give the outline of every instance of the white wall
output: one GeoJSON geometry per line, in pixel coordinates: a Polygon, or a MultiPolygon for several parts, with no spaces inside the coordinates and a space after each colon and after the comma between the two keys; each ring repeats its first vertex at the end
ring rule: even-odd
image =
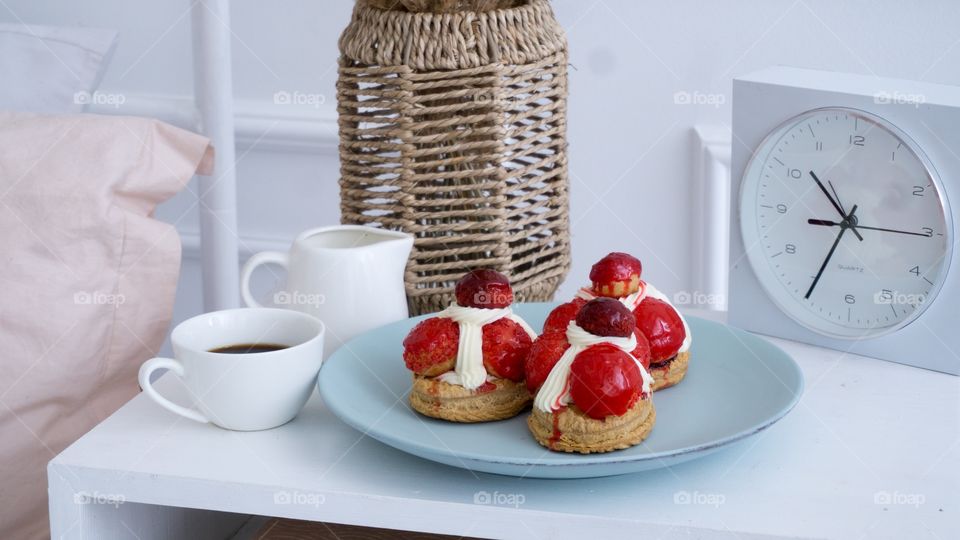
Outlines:
{"type": "MultiPolygon", "coordinates": [[[[960,3],[944,0],[858,0],[744,0],[708,1],[554,0],[555,9],[568,34],[571,51],[569,125],[574,267],[560,294],[568,297],[584,280],[593,261],[612,249],[634,252],[645,264],[645,276],[667,291],[691,288],[691,224],[692,126],[698,123],[729,123],[731,77],[774,64],[847,71],[960,85],[960,3]],[[677,92],[709,103],[676,104],[677,92]]],[[[352,3],[347,0],[233,0],[235,90],[246,141],[238,151],[241,246],[284,245],[302,228],[338,222],[334,87],[337,36],[348,20],[352,3]],[[280,91],[322,95],[327,101],[318,107],[273,105],[273,94],[280,91]]],[[[136,104],[165,103],[191,95],[190,34],[187,0],[6,0],[0,7],[0,20],[119,28],[120,43],[101,90],[125,94],[127,112],[143,111],[136,104]]],[[[187,239],[176,319],[200,311],[199,272],[193,247],[198,226],[191,193],[184,193],[160,209],[159,217],[177,224],[187,239]]],[[[259,287],[268,288],[271,275],[259,287]]]]}

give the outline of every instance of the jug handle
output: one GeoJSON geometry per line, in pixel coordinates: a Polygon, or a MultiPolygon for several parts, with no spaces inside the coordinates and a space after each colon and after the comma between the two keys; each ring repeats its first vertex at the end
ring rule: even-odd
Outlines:
{"type": "Polygon", "coordinates": [[[286,270],[288,266],[288,257],[286,253],[270,251],[263,251],[252,256],[247,260],[242,269],[240,278],[241,282],[241,295],[244,302],[247,307],[262,307],[260,303],[256,301],[250,291],[250,279],[254,270],[259,266],[263,264],[276,264],[283,267],[286,270]]]}

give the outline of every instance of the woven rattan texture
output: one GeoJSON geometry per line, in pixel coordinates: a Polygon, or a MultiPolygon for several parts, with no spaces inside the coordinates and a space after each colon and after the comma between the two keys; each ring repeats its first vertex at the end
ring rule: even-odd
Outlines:
{"type": "Polygon", "coordinates": [[[359,3],[340,41],[341,54],[337,90],[339,121],[341,174],[341,221],[406,231],[417,237],[405,276],[411,314],[439,311],[452,301],[453,283],[471,268],[490,267],[510,275],[517,298],[523,301],[549,300],[570,266],[566,136],[567,56],[565,37],[546,0],[532,0],[526,6],[492,11],[433,14],[385,11],[359,3]]]}

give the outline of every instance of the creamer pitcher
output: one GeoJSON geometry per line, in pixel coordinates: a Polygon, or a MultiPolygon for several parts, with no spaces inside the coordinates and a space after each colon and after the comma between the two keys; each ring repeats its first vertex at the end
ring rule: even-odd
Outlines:
{"type": "Polygon", "coordinates": [[[244,302],[251,307],[260,306],[249,291],[250,277],[257,266],[268,263],[279,264],[287,269],[286,287],[274,296],[276,305],[312,314],[325,322],[327,331],[324,355],[328,355],[354,336],[366,330],[408,317],[404,281],[404,271],[413,243],[413,237],[405,233],[356,225],[342,225],[307,230],[297,237],[288,253],[266,251],[255,254],[244,265],[241,275],[241,291],[244,302]]]}

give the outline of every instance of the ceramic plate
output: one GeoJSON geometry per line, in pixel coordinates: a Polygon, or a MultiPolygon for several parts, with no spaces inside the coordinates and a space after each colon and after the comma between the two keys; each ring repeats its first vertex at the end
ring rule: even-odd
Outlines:
{"type": "MultiPolygon", "coordinates": [[[[412,379],[401,358],[403,337],[423,316],[384,326],[359,336],[333,354],[322,366],[317,387],[327,406],[344,422],[385,444],[426,459],[469,470],[516,476],[550,478],[577,478],[616,475],[664,467],[700,457],[764,430],[790,411],[802,394],[803,378],[799,367],[784,351],[765,340],[730,327],[694,317],[687,317],[693,336],[689,373],[679,385],[655,393],[653,398],[657,413],[656,425],[644,443],[625,450],[602,454],[583,455],[552,452],[540,446],[527,431],[526,412],[510,420],[479,424],[457,424],[425,417],[412,410],[407,402],[412,379]]],[[[538,329],[554,304],[520,304],[514,309],[534,327],[538,329]]]]}

